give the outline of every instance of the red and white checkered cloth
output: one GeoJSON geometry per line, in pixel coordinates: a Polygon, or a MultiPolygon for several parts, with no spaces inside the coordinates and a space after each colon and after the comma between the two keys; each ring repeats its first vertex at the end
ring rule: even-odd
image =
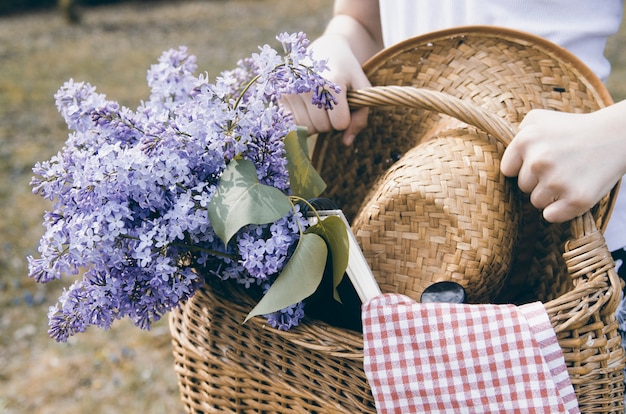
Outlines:
{"type": "Polygon", "coordinates": [[[441,303],[429,303],[419,304],[406,296],[395,294],[383,294],[363,304],[364,354],[365,370],[379,413],[579,413],[578,403],[566,368],[562,352],[544,307],[540,302],[521,306],[507,305],[472,305],[441,303]]]}

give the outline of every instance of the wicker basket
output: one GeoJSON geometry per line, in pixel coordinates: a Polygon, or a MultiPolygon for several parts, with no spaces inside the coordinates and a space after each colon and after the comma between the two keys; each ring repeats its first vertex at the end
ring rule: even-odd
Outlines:
{"type": "MultiPolygon", "coordinates": [[[[589,113],[611,102],[603,87],[574,57],[536,38],[511,31],[475,28],[426,35],[385,51],[364,66],[373,84],[405,86],[377,87],[351,95],[351,105],[370,105],[370,125],[352,151],[342,148],[334,134],[319,137],[315,159],[323,177],[330,177],[328,196],[338,202],[355,223],[368,212],[368,194],[393,163],[386,158],[396,153],[401,155],[450,127],[471,128],[478,126],[477,134],[506,142],[514,132],[514,126],[532,106],[589,113]],[[488,68],[507,75],[502,79],[490,74],[484,84],[477,82],[488,68]],[[520,81],[527,82],[516,92],[511,92],[520,81]],[[525,79],[505,78],[512,74],[525,79]],[[460,119],[450,123],[448,116],[460,119]],[[530,71],[534,76],[519,75],[530,71]]],[[[260,317],[241,325],[255,301],[237,286],[221,282],[209,283],[170,315],[175,364],[182,399],[188,413],[298,412],[359,413],[376,412],[363,369],[363,339],[360,333],[308,319],[288,333],[266,326],[260,317]]],[[[623,372],[625,358],[614,314],[620,298],[621,286],[600,230],[606,224],[614,199],[615,189],[591,211],[562,227],[544,224],[525,199],[519,200],[521,214],[517,237],[512,238],[513,263],[498,300],[542,300],[557,334],[582,412],[622,413],[624,409],[623,372]]],[[[411,261],[387,254],[401,274],[411,261]]],[[[389,279],[380,275],[384,266],[367,257],[380,282],[389,279]]]]}
{"type": "MultiPolygon", "coordinates": [[[[601,81],[576,58],[563,49],[537,37],[513,31],[493,28],[462,28],[430,34],[409,40],[385,50],[364,65],[364,70],[373,86],[409,86],[447,94],[484,109],[516,126],[532,108],[541,108],[569,112],[592,112],[613,102],[601,81]]],[[[395,291],[416,298],[427,284],[447,274],[455,277],[454,268],[467,258],[445,256],[449,251],[430,251],[437,247],[449,247],[449,242],[421,245],[415,236],[417,224],[398,217],[410,201],[406,194],[392,194],[394,217],[376,216],[382,202],[372,203],[378,180],[389,172],[395,162],[417,146],[460,125],[438,109],[426,111],[415,105],[406,105],[398,99],[393,103],[376,105],[369,112],[368,126],[357,138],[351,148],[341,145],[340,133],[320,135],[312,159],[323,178],[332,177],[324,196],[336,202],[352,224],[360,244],[383,291],[395,291]],[[439,258],[440,267],[414,265],[421,258],[439,258]]],[[[495,251],[505,259],[511,248],[515,247],[515,257],[505,285],[497,297],[488,297],[489,301],[507,303],[525,303],[538,298],[543,301],[554,299],[572,288],[561,257],[562,245],[570,236],[568,226],[550,225],[541,219],[540,213],[525,198],[519,206],[503,203],[504,208],[512,208],[514,213],[492,211],[485,215],[471,212],[471,228],[464,223],[463,230],[477,233],[468,237],[475,242],[486,228],[497,242],[513,242],[511,237],[498,237],[497,223],[510,230],[507,220],[520,213],[522,223],[514,246],[486,245],[487,257],[495,251]]],[[[605,228],[616,191],[612,191],[593,210],[599,228],[605,228]]],[[[461,201],[472,206],[493,205],[495,198],[491,191],[465,194],[461,201]]],[[[499,158],[482,162],[487,171],[499,171],[499,158]]],[[[498,261],[490,260],[479,271],[484,279],[486,269],[498,269],[498,261]]],[[[456,148],[441,148],[437,155],[443,159],[456,148]]],[[[406,176],[418,176],[417,168],[413,168],[406,176]]],[[[497,280],[503,279],[501,274],[488,275],[497,280]]],[[[431,182],[442,180],[433,174],[431,182]]],[[[445,203],[452,204],[454,200],[449,196],[445,203]]]]}

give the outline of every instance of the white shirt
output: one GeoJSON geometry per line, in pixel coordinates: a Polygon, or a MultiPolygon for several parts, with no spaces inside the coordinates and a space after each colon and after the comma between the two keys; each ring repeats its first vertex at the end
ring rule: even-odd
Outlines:
{"type": "Polygon", "coordinates": [[[465,25],[495,25],[528,32],[545,38],[567,49],[588,65],[604,81],[610,72],[610,65],[604,54],[607,38],[617,32],[621,23],[623,0],[379,0],[383,38],[386,46],[390,45],[414,36],[438,30],[465,25]]]}
{"type": "MultiPolygon", "coordinates": [[[[618,31],[623,15],[623,0],[379,0],[383,38],[386,47],[408,38],[430,32],[454,27],[472,25],[488,25],[505,27],[538,35],[563,47],[578,57],[603,81],[608,77],[611,67],[604,54],[607,39],[618,31]]],[[[620,192],[612,215],[604,235],[610,251],[626,246],[626,190],[620,192]]]]}

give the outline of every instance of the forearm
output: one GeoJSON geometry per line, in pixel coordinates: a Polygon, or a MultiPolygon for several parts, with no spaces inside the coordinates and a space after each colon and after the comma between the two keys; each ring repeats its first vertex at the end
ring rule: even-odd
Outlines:
{"type": "Polygon", "coordinates": [[[328,41],[337,36],[346,41],[356,58],[361,64],[371,57],[383,48],[382,32],[381,30],[378,0],[336,0],[334,7],[334,16],[328,24],[323,37],[326,37],[328,41]]]}

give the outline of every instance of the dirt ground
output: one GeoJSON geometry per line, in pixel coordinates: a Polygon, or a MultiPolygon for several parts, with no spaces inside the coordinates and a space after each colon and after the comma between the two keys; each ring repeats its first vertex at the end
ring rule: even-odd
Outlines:
{"type": "MultiPolygon", "coordinates": [[[[184,44],[197,56],[200,69],[215,77],[221,70],[232,68],[237,59],[253,53],[259,44],[271,43],[278,32],[306,31],[312,39],[319,35],[331,12],[333,0],[232,0],[155,2],[145,1],[82,10],[82,25],[69,25],[54,11],[0,18],[0,410],[0,414],[27,413],[182,413],[171,354],[169,330],[166,321],[159,322],[151,331],[141,331],[124,320],[108,331],[93,329],[72,339],[67,344],[58,344],[48,338],[46,312],[67,282],[37,285],[26,277],[26,255],[35,253],[42,230],[40,223],[46,203],[31,194],[28,184],[34,162],[47,159],[60,149],[67,135],[64,123],[54,106],[52,94],[69,78],[91,82],[99,91],[127,106],[134,107],[149,93],[145,80],[146,71],[164,50],[184,44]]],[[[626,53],[621,49],[626,39],[626,29],[610,40],[606,51],[615,68],[607,84],[616,101],[626,98],[626,53]]]]}

